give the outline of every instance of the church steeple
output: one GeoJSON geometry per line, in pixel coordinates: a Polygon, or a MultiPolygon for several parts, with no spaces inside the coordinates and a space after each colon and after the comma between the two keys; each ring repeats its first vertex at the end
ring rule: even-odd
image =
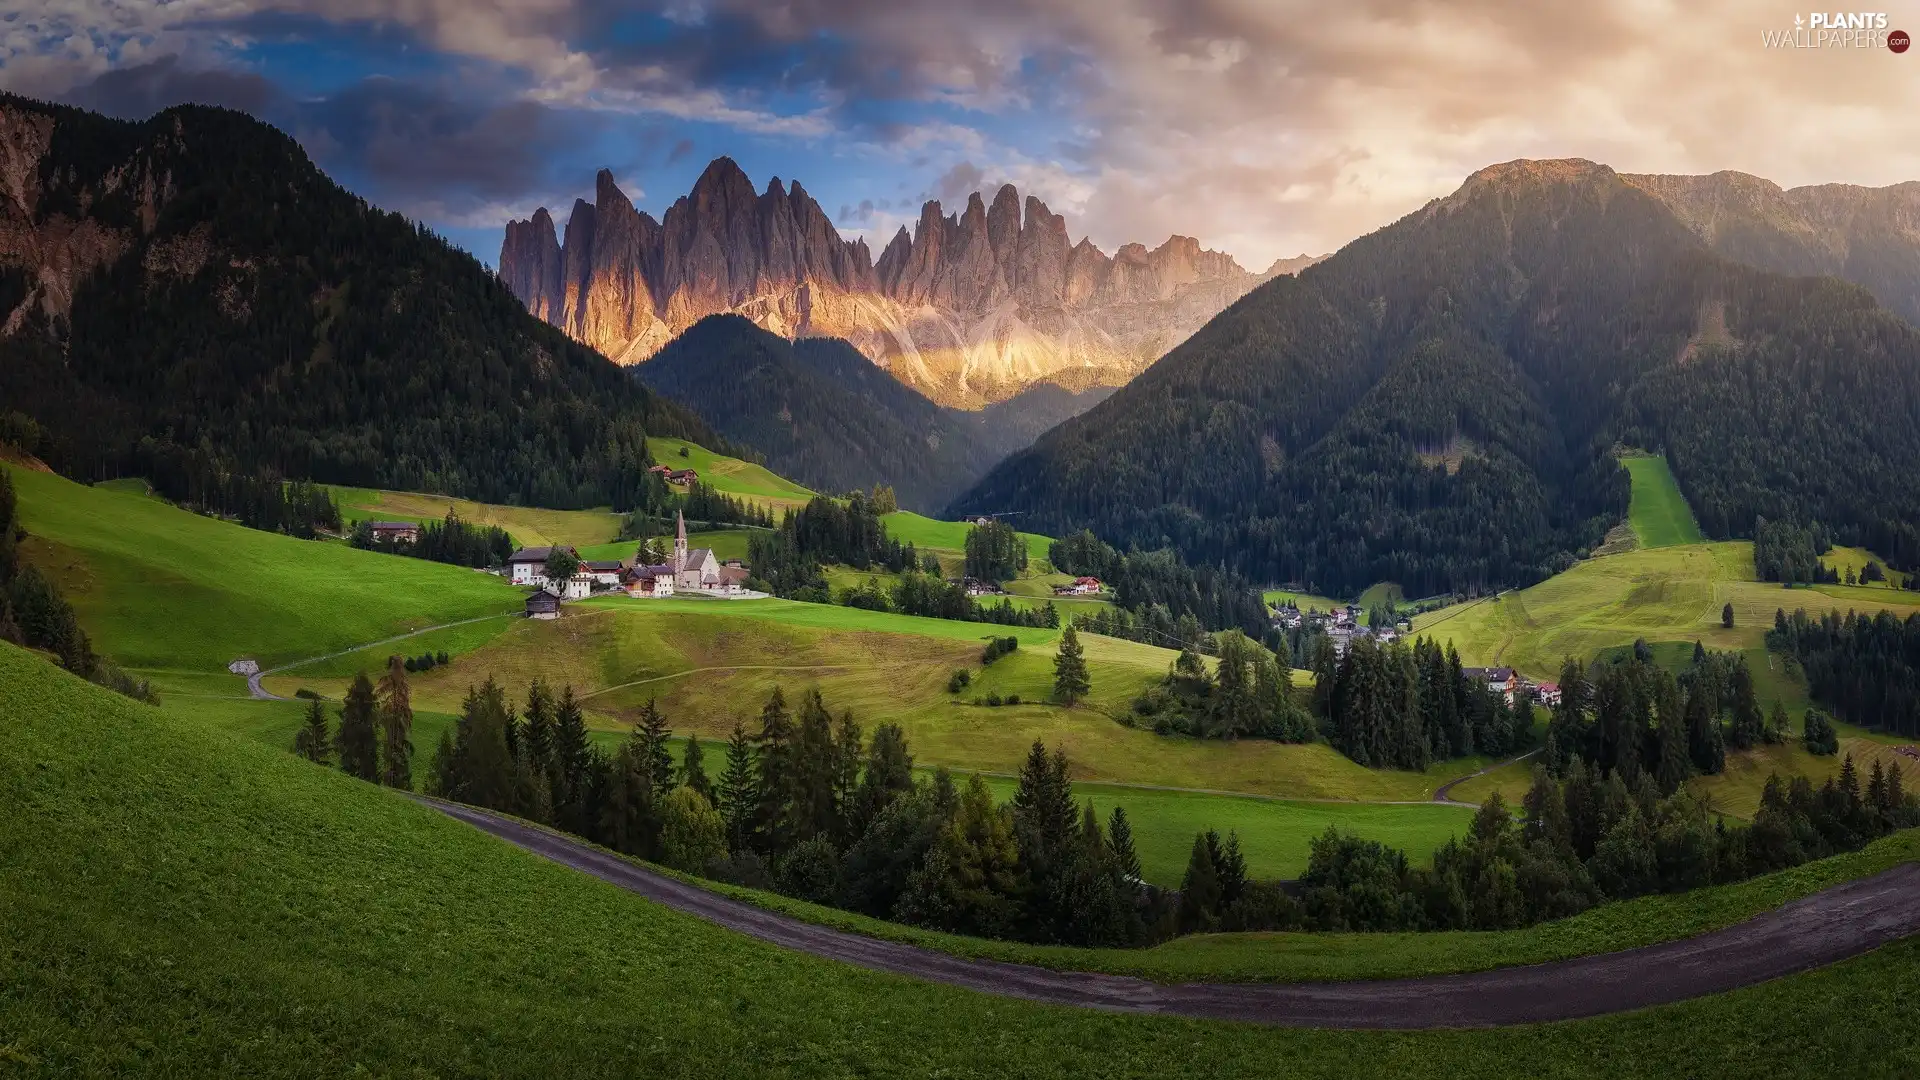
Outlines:
{"type": "Polygon", "coordinates": [[[683,512],[676,510],[677,528],[674,549],[673,569],[677,572],[685,569],[688,559],[688,542],[683,512]]]}

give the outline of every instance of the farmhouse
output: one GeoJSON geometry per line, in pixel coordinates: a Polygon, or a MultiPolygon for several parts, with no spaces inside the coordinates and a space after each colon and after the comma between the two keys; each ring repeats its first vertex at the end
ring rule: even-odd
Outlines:
{"type": "Polygon", "coordinates": [[[1562,693],[1560,688],[1557,684],[1549,682],[1540,682],[1534,688],[1534,696],[1541,705],[1555,707],[1562,703],[1562,693]]]}
{"type": "Polygon", "coordinates": [[[625,573],[623,583],[629,595],[637,597],[666,597],[674,594],[675,569],[669,564],[643,565],[636,564],[625,573]]]}
{"type": "Polygon", "coordinates": [[[421,533],[421,526],[414,522],[376,522],[367,523],[375,541],[392,544],[417,542],[421,533]]]}
{"type": "Polygon", "coordinates": [[[591,579],[592,586],[597,589],[608,589],[620,587],[624,566],[619,560],[605,561],[595,560],[582,562],[582,572],[591,579]]]}
{"type": "Polygon", "coordinates": [[[1483,681],[1489,692],[1500,695],[1510,704],[1516,693],[1522,689],[1523,682],[1511,667],[1479,668],[1463,668],[1463,675],[1470,679],[1483,681]]]}
{"type": "Polygon", "coordinates": [[[1098,578],[1089,576],[1080,576],[1073,583],[1057,586],[1053,589],[1055,595],[1066,596],[1078,596],[1099,594],[1102,590],[1102,584],[1098,578]]]}
{"type": "Polygon", "coordinates": [[[532,593],[525,601],[525,613],[528,618],[548,620],[555,619],[559,616],[560,598],[552,592],[543,587],[532,593]]]}
{"type": "MultiPolygon", "coordinates": [[[[545,563],[555,548],[545,546],[520,549],[512,554],[507,561],[509,580],[516,585],[544,586],[548,584],[544,569],[545,563]]],[[[574,554],[578,558],[577,551],[570,546],[562,549],[574,554]]]]}

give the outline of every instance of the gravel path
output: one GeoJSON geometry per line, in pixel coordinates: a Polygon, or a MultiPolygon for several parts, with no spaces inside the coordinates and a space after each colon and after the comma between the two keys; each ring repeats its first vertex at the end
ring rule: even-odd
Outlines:
{"type": "Polygon", "coordinates": [[[263,678],[310,664],[414,637],[438,630],[513,616],[517,612],[507,612],[451,622],[428,627],[346,649],[333,653],[299,660],[247,676],[249,692],[253,698],[263,700],[291,700],[266,690],[261,683],[263,678]]]}
{"type": "Polygon", "coordinates": [[[1743,923],[1690,939],[1544,964],[1459,975],[1342,983],[1200,983],[1165,986],[1140,979],[970,959],[822,927],[732,899],[654,872],[564,836],[480,809],[423,799],[443,812],[515,845],[678,910],[778,945],[872,969],[1025,1000],[1121,1012],[1246,1021],[1283,1026],[1383,1029],[1486,1027],[1563,1020],[1643,1008],[1742,987],[1839,961],[1920,931],[1920,863],[1911,863],[1801,899],[1743,923]]]}

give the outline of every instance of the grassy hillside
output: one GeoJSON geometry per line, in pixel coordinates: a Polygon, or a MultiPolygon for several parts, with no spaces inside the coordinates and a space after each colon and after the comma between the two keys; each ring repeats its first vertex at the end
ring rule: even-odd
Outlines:
{"type": "MultiPolygon", "coordinates": [[[[723,738],[736,718],[751,722],[775,684],[792,697],[817,684],[833,709],[847,708],[868,728],[888,720],[903,725],[921,762],[972,771],[1013,774],[1035,737],[1067,751],[1080,779],[1247,793],[1297,799],[1426,800],[1439,784],[1480,767],[1477,758],[1437,765],[1426,773],[1375,772],[1356,765],[1327,746],[1166,738],[1116,722],[1139,691],[1164,675],[1175,656],[1169,650],[1095,635],[1083,635],[1094,690],[1086,704],[1071,710],[1044,703],[1051,690],[1055,630],[1005,628],[776,600],[730,601],[677,597],[666,601],[598,600],[572,606],[555,622],[511,621],[499,636],[415,681],[416,705],[451,710],[469,685],[492,674],[518,694],[536,675],[589,692],[590,719],[604,728],[625,729],[648,698],[657,698],[677,729],[723,738]],[[1022,648],[983,671],[977,660],[984,640],[994,634],[1018,636],[1022,648]],[[964,665],[974,673],[973,684],[959,696],[945,692],[950,672],[964,665]],[[972,703],[991,694],[1022,696],[1023,705],[994,707],[972,703]]],[[[303,685],[337,696],[353,665],[342,664],[328,681],[305,669],[266,682],[284,695],[303,685]]]]}
{"type": "Polygon", "coordinates": [[[1648,455],[1627,455],[1620,460],[1632,477],[1632,489],[1628,515],[1630,524],[1641,546],[1650,547],[1704,543],[1705,538],[1664,457],[1648,455]]]}
{"type": "Polygon", "coordinates": [[[1369,1034],[1298,1032],[1032,1006],[815,960],[730,934],[519,851],[384,791],[118,699],[0,645],[0,790],[16,827],[0,831],[0,949],[10,963],[0,994],[5,1063],[25,1075],[548,1075],[815,1076],[1272,1075],[1278,1061],[1298,1077],[1702,1075],[1764,1071],[1773,1076],[1900,1075],[1917,1064],[1904,1004],[1920,993],[1920,943],[1901,943],[1839,966],[1720,997],[1608,1019],[1503,1031],[1369,1034]]]}
{"type": "Polygon", "coordinates": [[[698,471],[701,483],[711,488],[770,508],[777,513],[781,509],[804,505],[815,493],[756,464],[714,453],[694,443],[679,439],[648,438],[648,451],[655,461],[675,469],[693,468],[698,471]]]}
{"type": "Polygon", "coordinates": [[[335,486],[331,489],[346,521],[373,520],[440,521],[450,509],[471,524],[499,526],[509,532],[521,546],[572,545],[582,547],[607,543],[619,534],[621,517],[606,509],[566,511],[483,503],[437,495],[335,486]]]}
{"type": "Polygon", "coordinates": [[[292,539],[184,512],[154,498],[79,485],[50,474],[10,468],[28,532],[27,557],[47,570],[70,598],[98,648],[126,667],[162,671],[219,672],[234,658],[251,655],[267,666],[345,648],[413,629],[517,608],[522,594],[496,577],[437,563],[354,550],[343,545],[292,539]]]}
{"type": "MultiPolygon", "coordinates": [[[[900,511],[882,516],[890,537],[911,542],[918,548],[957,553],[964,553],[966,538],[973,526],[967,522],[938,520],[908,511],[900,511]]],[[[1030,565],[1046,561],[1052,537],[1022,531],[1021,536],[1026,541],[1030,565]]]]}

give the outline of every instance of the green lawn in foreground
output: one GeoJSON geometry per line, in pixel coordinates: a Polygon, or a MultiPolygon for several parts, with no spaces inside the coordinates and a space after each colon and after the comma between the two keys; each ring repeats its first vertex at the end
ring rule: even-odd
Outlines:
{"type": "Polygon", "coordinates": [[[347,521],[372,520],[441,521],[450,509],[471,524],[499,526],[509,532],[519,546],[548,546],[559,544],[581,547],[609,542],[620,532],[621,516],[607,509],[585,510],[560,510],[481,503],[439,495],[329,486],[347,521]]]}
{"type": "Polygon", "coordinates": [[[759,465],[714,453],[694,443],[676,439],[654,437],[647,440],[649,452],[656,462],[677,469],[693,468],[697,470],[701,483],[713,489],[771,507],[775,510],[803,505],[814,496],[814,492],[759,465]]]}
{"type": "Polygon", "coordinates": [[[254,1076],[701,1076],[876,1077],[1141,1076],[1273,1077],[1910,1076],[1920,1064],[1909,1008],[1920,991],[1920,942],[1900,943],[1836,966],[1723,996],[1605,1019],[1506,1030],[1417,1033],[1319,1033],[1043,1007],[876,973],[796,954],[706,925],[515,849],[429,810],[339,774],[109,695],[0,645],[0,799],[10,810],[0,837],[1,1064],[19,1075],[254,1076]]]}
{"type": "Polygon", "coordinates": [[[355,550],[341,544],[298,540],[182,511],[156,499],[72,483],[52,474],[10,468],[27,532],[26,556],[58,581],[99,650],[126,667],[216,672],[241,655],[255,657],[267,666],[341,649],[421,627],[515,609],[523,594],[492,575],[427,561],[355,550]]]}
{"type": "Polygon", "coordinates": [[[1630,455],[1620,459],[1631,475],[1632,485],[1629,512],[1629,521],[1642,547],[1659,547],[1680,544],[1702,544],[1705,540],[1664,456],[1630,455]]]}

